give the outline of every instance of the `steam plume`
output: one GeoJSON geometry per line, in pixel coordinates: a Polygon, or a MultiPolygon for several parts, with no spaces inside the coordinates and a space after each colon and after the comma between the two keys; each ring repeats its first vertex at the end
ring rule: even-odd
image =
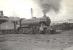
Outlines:
{"type": "Polygon", "coordinates": [[[52,9],[56,12],[58,12],[59,8],[59,4],[60,0],[34,0],[36,1],[33,0],[34,2],[38,4],[43,11],[45,13],[46,13],[52,9]]]}

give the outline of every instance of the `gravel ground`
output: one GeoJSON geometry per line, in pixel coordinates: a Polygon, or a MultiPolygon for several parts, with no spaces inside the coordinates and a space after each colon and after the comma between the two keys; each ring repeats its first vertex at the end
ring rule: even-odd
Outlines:
{"type": "Polygon", "coordinates": [[[0,35],[0,50],[64,50],[62,49],[67,48],[73,46],[73,30],[69,30],[71,31],[65,31],[61,33],[57,34],[51,34],[53,35],[49,34],[10,34],[0,35]]]}

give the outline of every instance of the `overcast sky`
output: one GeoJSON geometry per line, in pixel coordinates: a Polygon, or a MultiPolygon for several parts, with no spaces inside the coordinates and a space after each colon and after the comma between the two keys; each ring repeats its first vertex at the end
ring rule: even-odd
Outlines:
{"type": "Polygon", "coordinates": [[[49,15],[51,19],[54,20],[59,19],[57,20],[64,19],[68,18],[66,19],[71,18],[72,18],[73,14],[73,0],[0,0],[0,10],[3,10],[4,11],[4,15],[9,16],[16,16],[26,18],[31,18],[31,8],[33,8],[33,16],[39,17],[43,16],[43,12],[42,12],[43,10],[46,14],[47,12],[48,17],[49,15]],[[67,18],[67,16],[68,16],[68,17],[67,18]]]}

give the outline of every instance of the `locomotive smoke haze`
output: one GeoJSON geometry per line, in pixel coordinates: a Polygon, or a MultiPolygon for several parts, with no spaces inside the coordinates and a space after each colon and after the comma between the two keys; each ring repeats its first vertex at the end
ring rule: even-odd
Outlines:
{"type": "MultiPolygon", "coordinates": [[[[51,21],[56,21],[57,19],[58,17],[59,19],[58,14],[61,14],[59,12],[60,8],[61,0],[33,0],[33,2],[34,2],[39,6],[37,7],[41,7],[40,8],[46,15],[50,17],[51,21]]],[[[37,14],[38,14],[38,13],[37,12],[37,14]]],[[[42,15],[43,15],[43,14],[42,13],[42,15]]]]}
{"type": "MultiPolygon", "coordinates": [[[[70,19],[72,19],[73,17],[72,18],[73,14],[73,0],[35,0],[35,3],[38,3],[39,7],[43,10],[44,10],[45,13],[47,13],[51,11],[52,10],[53,11],[54,9],[54,13],[58,13],[56,14],[54,14],[53,17],[50,17],[54,19],[52,20],[59,20],[57,21],[62,20],[67,19],[65,20],[70,19]],[[56,16],[55,17],[55,15],[56,15],[56,16]]],[[[52,14],[52,13],[51,12],[51,14],[52,14]]]]}
{"type": "Polygon", "coordinates": [[[60,0],[34,0],[36,1],[32,0],[39,5],[39,6],[43,11],[45,13],[49,12],[51,9],[55,11],[56,12],[58,12],[59,8],[59,6],[60,0]]]}

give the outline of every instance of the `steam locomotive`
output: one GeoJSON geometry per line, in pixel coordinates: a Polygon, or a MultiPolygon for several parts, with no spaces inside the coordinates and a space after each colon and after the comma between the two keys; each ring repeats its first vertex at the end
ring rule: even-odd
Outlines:
{"type": "MultiPolygon", "coordinates": [[[[42,25],[46,27],[50,26],[51,21],[49,17],[46,16],[45,13],[44,16],[40,18],[33,17],[32,19],[21,19],[19,23],[20,23],[19,26],[17,29],[20,32],[23,32],[23,33],[39,33],[41,31],[39,30],[41,26],[42,25]],[[30,30],[30,31],[29,30],[30,30]]],[[[43,29],[43,28],[42,28],[43,29]]],[[[44,30],[43,31],[44,31],[44,30]]]]}

